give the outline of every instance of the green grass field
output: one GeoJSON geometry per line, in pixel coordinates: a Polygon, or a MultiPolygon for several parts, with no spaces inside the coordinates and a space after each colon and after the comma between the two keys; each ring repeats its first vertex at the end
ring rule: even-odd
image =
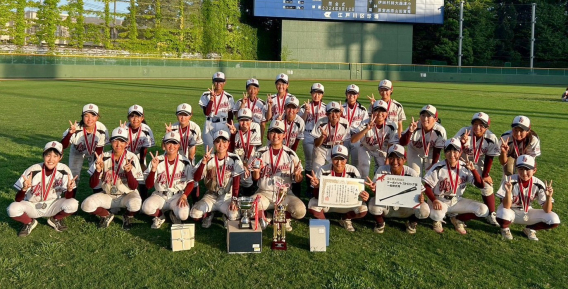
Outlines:
{"type": "MultiPolygon", "coordinates": [[[[467,236],[458,235],[449,221],[442,235],[433,232],[430,220],[420,222],[416,236],[405,233],[403,220],[387,220],[387,230],[383,235],[374,234],[372,217],[355,223],[356,233],[349,233],[337,225],[337,216],[332,216],[330,244],[326,253],[309,253],[308,218],[293,223],[295,230],[288,235],[289,251],[276,253],[270,249],[272,229],[264,232],[262,254],[230,255],[226,253],[226,233],[219,218],[209,230],[196,226],[196,245],[191,251],[171,252],[169,223],[158,230],[150,230],[151,218],[138,214],[133,230],[126,232],[121,230],[121,216],[106,230],[97,229],[98,218],[81,212],[65,220],[70,230],[58,234],[42,219],[39,226],[26,238],[16,237],[21,225],[7,217],[5,209],[14,200],[15,192],[12,186],[22,172],[31,165],[42,161],[42,148],[47,141],[60,140],[70,120],[79,120],[83,104],[91,102],[99,104],[102,121],[110,131],[126,118],[128,107],[135,103],[144,106],[147,121],[159,141],[164,133],[164,122],[176,122],[175,109],[178,104],[188,101],[194,108],[194,121],[202,125],[204,118],[198,103],[201,93],[211,86],[209,80],[72,80],[66,81],[0,81],[0,288],[146,288],[166,287],[211,288],[434,288],[563,288],[568,284],[566,239],[568,231],[562,224],[557,230],[538,232],[539,242],[528,241],[521,233],[522,227],[513,224],[512,231],[515,239],[510,242],[503,241],[498,229],[482,221],[469,221],[467,236]]],[[[461,126],[468,125],[473,114],[480,111],[491,114],[491,131],[498,135],[509,129],[514,116],[522,114],[531,118],[533,128],[541,138],[542,156],[538,158],[539,167],[536,177],[555,181],[555,211],[563,222],[568,215],[565,150],[568,104],[559,100],[564,87],[396,82],[393,97],[403,104],[408,118],[417,117],[421,107],[428,103],[436,106],[449,136],[453,136],[461,126]]],[[[344,89],[350,82],[324,82],[326,89],[324,101],[344,100],[344,89]]],[[[303,101],[308,99],[311,81],[293,81],[289,90],[303,101]]],[[[242,94],[246,80],[229,80],[225,89],[239,99],[242,94]]],[[[76,197],[81,201],[91,193],[85,167],[76,197]]],[[[361,82],[361,101],[367,106],[366,94],[377,93],[377,82],[361,82]]],[[[261,98],[274,91],[273,80],[263,80],[261,84],[261,98]]],[[[481,201],[479,190],[470,188],[465,195],[481,201]]],[[[496,163],[491,174],[496,182],[500,181],[500,167],[496,163]]],[[[200,147],[197,154],[200,159],[204,149],[200,147]]],[[[303,156],[300,145],[298,155],[303,156]]]]}

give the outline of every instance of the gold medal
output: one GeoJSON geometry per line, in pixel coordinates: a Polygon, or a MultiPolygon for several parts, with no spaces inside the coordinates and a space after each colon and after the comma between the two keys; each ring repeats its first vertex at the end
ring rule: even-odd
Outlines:
{"type": "Polygon", "coordinates": [[[529,218],[528,214],[526,214],[523,216],[523,220],[526,222],[528,222],[529,218]]]}

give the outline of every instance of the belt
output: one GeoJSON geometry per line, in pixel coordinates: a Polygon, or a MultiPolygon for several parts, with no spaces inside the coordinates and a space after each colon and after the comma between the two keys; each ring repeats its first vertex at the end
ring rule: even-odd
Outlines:
{"type": "Polygon", "coordinates": [[[207,117],[206,120],[209,121],[214,122],[212,123],[222,122],[226,122],[227,120],[227,118],[223,117],[207,117]]]}
{"type": "Polygon", "coordinates": [[[447,195],[442,197],[447,200],[451,200],[457,196],[454,195],[447,195]]]}
{"type": "Polygon", "coordinates": [[[310,133],[312,132],[311,128],[310,130],[305,129],[304,133],[305,132],[310,133]]]}
{"type": "Polygon", "coordinates": [[[331,149],[333,147],[330,145],[321,145],[322,147],[327,149],[331,149]]]}

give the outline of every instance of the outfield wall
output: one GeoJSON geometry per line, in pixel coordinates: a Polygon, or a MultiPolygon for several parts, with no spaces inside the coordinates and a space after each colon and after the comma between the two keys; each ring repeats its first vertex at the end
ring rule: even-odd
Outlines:
{"type": "Polygon", "coordinates": [[[450,82],[470,83],[521,84],[552,85],[568,86],[568,69],[536,69],[532,71],[526,68],[492,67],[463,67],[459,70],[452,66],[410,65],[343,63],[270,62],[252,61],[203,60],[101,57],[51,56],[0,54],[0,78],[11,79],[19,79],[100,78],[209,78],[215,71],[224,71],[229,79],[271,78],[280,73],[287,73],[293,79],[360,80],[371,80],[375,81],[386,78],[396,81],[450,82]]]}

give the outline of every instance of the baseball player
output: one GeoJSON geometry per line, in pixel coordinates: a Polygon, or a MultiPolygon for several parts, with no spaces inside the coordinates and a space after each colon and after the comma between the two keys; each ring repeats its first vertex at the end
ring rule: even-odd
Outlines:
{"type": "Polygon", "coordinates": [[[442,221],[447,213],[450,217],[452,223],[457,231],[462,235],[467,233],[465,229],[465,222],[472,219],[479,218],[486,218],[489,212],[485,204],[462,197],[468,183],[472,183],[479,188],[483,188],[483,182],[475,167],[474,163],[468,160],[465,162],[460,160],[461,150],[461,143],[459,139],[455,138],[451,138],[445,142],[444,151],[446,159],[433,165],[423,178],[426,194],[429,199],[428,205],[430,206],[430,218],[434,221],[433,226],[434,231],[438,233],[443,233],[442,221]]]}
{"type": "Polygon", "coordinates": [[[103,124],[99,122],[99,109],[97,105],[93,104],[88,104],[83,107],[81,119],[80,123],[69,121],[71,127],[63,133],[62,143],[64,150],[72,144],[69,156],[69,168],[71,169],[72,175],[80,178],[81,169],[85,158],[87,158],[90,167],[95,162],[95,154],[102,154],[103,152],[104,146],[108,140],[108,133],[107,129],[103,124]]]}
{"type": "MultiPolygon", "coordinates": [[[[419,196],[420,205],[416,208],[406,208],[376,205],[375,197],[371,198],[369,205],[369,211],[374,217],[376,222],[374,232],[380,234],[384,233],[385,227],[385,223],[384,218],[409,218],[406,222],[406,232],[412,234],[416,234],[417,223],[418,219],[424,219],[428,217],[430,213],[430,209],[427,203],[425,203],[423,194],[419,196]]],[[[384,165],[378,168],[372,181],[367,176],[367,181],[365,184],[371,188],[373,192],[376,192],[376,181],[385,175],[409,176],[414,177],[419,177],[418,172],[405,165],[406,159],[406,153],[403,146],[395,144],[388,148],[388,165],[384,165]]]]}
{"type": "Polygon", "coordinates": [[[341,117],[342,106],[337,102],[329,102],[326,107],[326,117],[319,119],[311,133],[312,137],[314,138],[313,161],[312,167],[314,171],[316,171],[327,162],[331,162],[331,152],[332,146],[339,144],[343,144],[345,140],[350,137],[349,123],[346,119],[341,117]]]}
{"type": "Polygon", "coordinates": [[[564,101],[568,101],[568,88],[567,86],[566,90],[562,95],[561,100],[564,101]]]}
{"type": "Polygon", "coordinates": [[[367,206],[365,202],[369,200],[369,194],[365,191],[361,191],[359,196],[362,201],[361,206],[350,208],[342,208],[322,207],[318,205],[320,179],[325,176],[361,179],[358,170],[354,166],[347,164],[348,156],[348,148],[342,145],[335,145],[332,149],[331,156],[332,162],[321,167],[317,172],[307,176],[310,180],[311,186],[314,190],[313,194],[315,197],[310,199],[308,206],[309,211],[316,219],[326,219],[325,213],[330,212],[334,212],[342,214],[339,224],[350,232],[356,231],[352,224],[352,220],[363,218],[367,213],[367,206]]]}
{"type": "Polygon", "coordinates": [[[288,92],[289,82],[287,74],[281,73],[276,77],[275,86],[276,84],[277,93],[272,95],[268,95],[267,101],[268,105],[267,110],[267,115],[266,120],[273,120],[277,119],[280,115],[284,114],[286,100],[293,95],[288,92]]]}
{"type": "Polygon", "coordinates": [[[130,152],[126,149],[129,135],[128,130],[121,127],[117,127],[112,132],[110,142],[111,140],[112,150],[108,152],[98,155],[95,162],[89,169],[91,188],[98,190],[102,189],[102,192],[95,193],[84,200],[81,205],[81,209],[86,212],[100,217],[99,228],[107,228],[115,215],[107,210],[114,209],[126,208],[127,210],[123,216],[123,222],[122,229],[129,230],[132,226],[133,217],[140,209],[142,204],[142,200],[137,189],[140,182],[144,181],[143,174],[138,159],[134,153],[130,152]]]}
{"type": "Polygon", "coordinates": [[[370,168],[371,156],[375,162],[375,167],[374,171],[379,167],[384,165],[386,161],[387,150],[390,146],[399,142],[397,124],[387,119],[387,103],[381,100],[377,100],[373,105],[372,109],[373,111],[372,118],[364,120],[360,126],[351,130],[352,135],[351,138],[351,143],[361,143],[358,147],[359,155],[357,168],[359,169],[361,176],[368,177],[370,168]]]}
{"type": "MultiPolygon", "coordinates": [[[[348,120],[350,130],[354,130],[360,126],[362,122],[369,118],[369,115],[366,108],[362,104],[358,102],[359,92],[359,88],[356,84],[351,84],[347,86],[345,93],[346,97],[346,101],[343,105],[342,110],[342,116],[348,120]]],[[[349,138],[345,140],[344,145],[349,150],[350,162],[353,165],[358,165],[358,158],[360,143],[359,141],[351,142],[350,135],[349,138]]]]}
{"type": "Polygon", "coordinates": [[[431,105],[425,105],[420,112],[420,120],[416,123],[413,118],[411,123],[408,128],[401,137],[399,143],[403,146],[408,146],[408,162],[409,166],[420,174],[424,174],[431,166],[439,161],[441,151],[444,147],[445,142],[447,137],[445,128],[439,122],[437,109],[431,105]]]}
{"type": "Polygon", "coordinates": [[[154,216],[151,228],[158,230],[165,221],[165,217],[164,212],[169,211],[170,220],[175,224],[180,224],[189,217],[190,208],[188,202],[188,196],[192,191],[194,186],[193,173],[193,167],[188,159],[183,155],[179,153],[181,143],[181,139],[179,133],[174,131],[165,133],[162,143],[162,147],[165,151],[165,155],[158,156],[157,150],[155,155],[151,153],[152,159],[150,165],[144,173],[145,179],[145,184],[148,189],[155,188],[154,193],[142,203],[142,212],[150,216],[154,216]]]}
{"type": "Polygon", "coordinates": [[[48,217],[47,223],[57,231],[60,232],[68,229],[62,220],[77,211],[78,207],[78,201],[73,198],[73,192],[75,188],[75,181],[77,177],[73,177],[69,167],[59,162],[63,156],[63,145],[57,141],[47,142],[44,148],[43,155],[44,162],[33,165],[24,171],[24,172],[14,185],[18,191],[15,198],[15,201],[8,206],[7,211],[9,217],[23,224],[23,226],[17,235],[20,237],[27,237],[38,224],[37,218],[48,217]]]}
{"type": "MultiPolygon", "coordinates": [[[[283,145],[290,148],[294,151],[296,151],[299,144],[300,140],[304,139],[305,124],[303,119],[299,116],[297,114],[299,110],[299,101],[296,97],[292,96],[287,99],[286,104],[285,115],[282,116],[285,127],[285,135],[283,145]]],[[[301,193],[301,183],[292,183],[292,190],[298,197],[301,193]]]]}
{"type": "Polygon", "coordinates": [[[538,241],[536,234],[536,230],[551,229],[556,228],[560,223],[558,215],[552,211],[554,199],[552,198],[553,194],[552,181],[543,183],[540,179],[533,176],[536,171],[535,158],[529,155],[522,155],[517,158],[516,162],[517,174],[505,178],[496,194],[502,201],[497,211],[497,220],[501,227],[501,234],[505,239],[512,240],[513,238],[509,228],[511,223],[526,225],[523,232],[530,240],[538,241]],[[532,208],[531,204],[535,199],[543,209],[536,209],[532,208]]]}
{"type": "MultiPolygon", "coordinates": [[[[399,137],[401,137],[403,125],[403,121],[406,120],[405,113],[403,107],[400,103],[395,100],[391,98],[393,91],[393,86],[391,81],[387,79],[383,79],[379,84],[378,89],[382,100],[387,103],[388,119],[396,123],[397,123],[399,137]]],[[[372,97],[368,97],[371,101],[371,105],[376,101],[373,94],[372,97]]]]}
{"type": "Polygon", "coordinates": [[[176,114],[178,121],[172,125],[173,124],[166,125],[166,132],[178,132],[180,136],[180,145],[181,151],[184,156],[189,159],[192,165],[195,164],[195,159],[196,147],[204,143],[202,138],[201,131],[200,127],[195,122],[191,121],[192,115],[192,106],[186,103],[182,103],[176,107],[176,114]]]}
{"type": "Polygon", "coordinates": [[[267,106],[266,102],[258,98],[259,88],[259,80],[252,78],[246,81],[246,93],[244,93],[243,98],[237,101],[233,110],[233,115],[237,114],[239,110],[243,108],[247,108],[251,110],[252,114],[252,121],[260,125],[260,135],[264,136],[266,121],[267,106]]]}
{"type": "Polygon", "coordinates": [[[232,122],[233,117],[233,113],[232,111],[235,105],[234,100],[232,95],[224,91],[224,87],[226,83],[225,74],[222,72],[218,72],[213,75],[213,88],[206,92],[204,92],[200,99],[199,104],[202,108],[206,117],[206,120],[203,132],[203,141],[206,147],[213,147],[213,137],[218,130],[224,130],[228,132],[228,129],[226,125],[227,122],[232,122]]]}
{"type": "MultiPolygon", "coordinates": [[[[263,211],[261,215],[267,210],[274,207],[274,196],[277,191],[276,181],[280,181],[285,185],[290,185],[293,183],[300,183],[303,178],[302,172],[303,168],[298,157],[294,151],[283,145],[285,134],[285,126],[283,121],[273,119],[268,130],[268,137],[270,141],[270,145],[258,149],[254,158],[249,161],[249,166],[252,167],[252,179],[258,181],[259,189],[253,198],[260,196],[258,209],[263,211]]],[[[306,213],[306,208],[303,202],[291,192],[290,191],[282,203],[286,208],[287,221],[286,226],[286,231],[292,231],[291,221],[290,217],[296,219],[300,219],[304,217],[306,213]]]]}
{"type": "MultiPolygon", "coordinates": [[[[303,144],[303,149],[305,157],[305,175],[311,174],[312,169],[313,157],[314,143],[314,139],[311,134],[314,127],[318,120],[326,116],[326,104],[322,102],[322,100],[324,93],[324,86],[319,83],[314,83],[311,87],[310,91],[312,99],[311,101],[303,104],[300,109],[299,116],[305,121],[305,126],[303,144]]],[[[308,190],[308,196],[311,197],[311,192],[308,190]]],[[[309,186],[309,179],[306,178],[306,180],[309,186]]]]}
{"type": "MultiPolygon", "coordinates": [[[[239,156],[243,164],[247,164],[250,158],[254,156],[256,150],[262,145],[262,140],[261,129],[258,123],[252,121],[253,117],[252,111],[246,107],[238,110],[238,123],[234,125],[230,124],[227,124],[231,132],[231,136],[229,148],[229,152],[233,153],[239,156]]],[[[250,196],[255,193],[258,188],[256,182],[253,182],[250,172],[246,166],[244,166],[245,173],[241,175],[239,195],[250,196]]]]}
{"type": "Polygon", "coordinates": [[[500,142],[500,146],[501,152],[499,158],[500,163],[503,167],[504,173],[505,176],[509,176],[515,173],[514,170],[514,165],[518,156],[525,154],[535,158],[541,155],[540,140],[537,134],[531,128],[531,122],[529,118],[525,116],[516,116],[511,124],[512,130],[510,130],[501,135],[500,142]]]}
{"type": "Polygon", "coordinates": [[[495,197],[493,193],[493,182],[490,173],[494,157],[499,156],[500,152],[499,144],[497,138],[488,128],[490,124],[490,118],[486,113],[480,112],[473,115],[471,122],[471,126],[461,128],[454,137],[460,139],[462,146],[462,158],[469,157],[473,162],[478,172],[482,177],[485,186],[481,190],[482,197],[484,202],[488,207],[489,211],[487,218],[487,222],[495,226],[499,226],[496,220],[495,205],[495,197]]]}
{"type": "Polygon", "coordinates": [[[237,201],[241,176],[245,171],[244,166],[238,155],[228,152],[230,139],[229,133],[223,130],[218,130],[215,135],[214,140],[215,155],[211,156],[212,149],[207,148],[207,152],[199,163],[193,177],[196,182],[205,179],[205,185],[207,190],[203,198],[194,205],[190,212],[190,216],[196,220],[203,218],[202,225],[203,228],[210,228],[213,217],[212,211],[222,211],[225,227],[227,226],[226,219],[232,220],[236,220],[239,214],[238,210],[237,201]]]}

